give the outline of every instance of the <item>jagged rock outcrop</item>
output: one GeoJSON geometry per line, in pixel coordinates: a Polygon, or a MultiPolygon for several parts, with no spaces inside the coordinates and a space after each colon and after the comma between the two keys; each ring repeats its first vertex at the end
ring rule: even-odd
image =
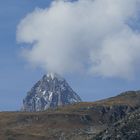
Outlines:
{"type": "Polygon", "coordinates": [[[37,111],[41,111],[45,110],[49,108],[55,108],[59,106],[67,105],[68,104],[72,104],[77,102],[81,102],[81,98],[75,93],[69,85],[64,78],[60,77],[58,74],[50,73],[48,74],[43,76],[43,78],[35,84],[31,90],[31,91],[28,92],[26,97],[23,101],[23,109],[21,110],[26,111],[32,112],[37,111]]]}
{"type": "Polygon", "coordinates": [[[131,113],[129,113],[122,119],[113,124],[111,127],[109,127],[105,130],[92,139],[93,140],[139,140],[140,138],[140,109],[137,110],[131,113]]]}

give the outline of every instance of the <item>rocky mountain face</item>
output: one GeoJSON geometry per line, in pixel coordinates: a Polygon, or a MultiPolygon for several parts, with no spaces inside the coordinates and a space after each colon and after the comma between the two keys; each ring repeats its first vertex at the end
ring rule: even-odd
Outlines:
{"type": "Polygon", "coordinates": [[[97,139],[95,140],[139,140],[140,138],[140,109],[137,110],[131,113],[129,113],[122,119],[113,124],[112,126],[107,128],[107,129],[100,133],[95,137],[94,136],[93,140],[97,139]]]}
{"type": "Polygon", "coordinates": [[[130,91],[122,93],[117,96],[113,97],[103,100],[95,102],[80,102],[75,104],[71,104],[66,106],[61,106],[57,108],[44,111],[40,112],[0,112],[0,139],[5,140],[140,140],[140,91],[130,91]]]}
{"type": "Polygon", "coordinates": [[[57,108],[55,107],[71,104],[78,102],[81,102],[81,98],[75,93],[66,81],[66,80],[61,77],[57,74],[51,73],[48,74],[43,76],[43,78],[34,85],[32,89],[28,92],[26,97],[23,101],[23,111],[27,111],[32,112],[37,111],[41,111],[45,110],[49,108],[57,108]]]}

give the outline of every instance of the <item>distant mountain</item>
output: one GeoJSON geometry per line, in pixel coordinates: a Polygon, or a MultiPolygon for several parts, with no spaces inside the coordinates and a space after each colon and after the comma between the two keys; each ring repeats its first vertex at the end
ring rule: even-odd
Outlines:
{"type": "Polygon", "coordinates": [[[41,111],[45,110],[49,108],[57,108],[55,107],[71,104],[78,102],[81,102],[81,98],[75,93],[66,81],[66,80],[57,74],[53,73],[49,73],[49,74],[43,76],[43,78],[34,85],[32,89],[28,92],[26,97],[23,101],[23,110],[26,111],[32,112],[37,111],[41,111]]]}

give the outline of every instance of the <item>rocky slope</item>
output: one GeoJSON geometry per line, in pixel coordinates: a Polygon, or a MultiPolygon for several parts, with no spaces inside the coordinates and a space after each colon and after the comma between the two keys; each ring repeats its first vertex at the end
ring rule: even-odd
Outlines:
{"type": "Polygon", "coordinates": [[[66,81],[66,80],[61,77],[57,74],[51,73],[48,74],[43,76],[43,78],[34,85],[32,89],[28,92],[26,97],[23,101],[23,109],[21,110],[32,112],[37,111],[41,111],[45,110],[49,108],[55,108],[59,106],[67,105],[68,104],[72,104],[77,102],[81,102],[81,98],[75,93],[66,81]]]}
{"type": "Polygon", "coordinates": [[[132,113],[127,114],[126,117],[121,120],[120,120],[115,123],[110,127],[105,130],[97,135],[97,136],[91,139],[96,140],[140,140],[140,109],[137,110],[132,113]]]}
{"type": "Polygon", "coordinates": [[[140,120],[139,116],[140,112],[139,113],[140,105],[140,91],[129,91],[131,92],[126,92],[114,97],[107,99],[101,101],[88,103],[89,102],[82,102],[57,108],[52,110],[48,109],[47,111],[39,112],[0,112],[0,140],[106,140],[127,140],[125,139],[132,140],[139,140],[140,129],[139,120],[140,120]]]}

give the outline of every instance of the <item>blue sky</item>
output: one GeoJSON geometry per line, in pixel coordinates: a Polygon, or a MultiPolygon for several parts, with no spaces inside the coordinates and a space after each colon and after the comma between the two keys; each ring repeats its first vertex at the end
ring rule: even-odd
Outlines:
{"type": "MultiPolygon", "coordinates": [[[[50,2],[49,0],[26,0],[22,1],[16,0],[6,0],[1,2],[0,9],[0,111],[13,110],[19,110],[22,105],[22,101],[26,94],[31,88],[35,83],[37,81],[45,74],[45,71],[39,68],[34,68],[30,67],[28,62],[20,56],[22,44],[17,44],[16,39],[16,29],[21,19],[23,19],[27,14],[31,12],[37,7],[44,8],[49,6],[50,2]]],[[[118,78],[107,78],[99,76],[92,76],[81,74],[65,74],[64,76],[72,87],[81,97],[85,101],[93,101],[97,100],[116,95],[123,91],[130,90],[136,90],[140,89],[140,84],[139,71],[133,80],[130,80],[118,78]]]]}

